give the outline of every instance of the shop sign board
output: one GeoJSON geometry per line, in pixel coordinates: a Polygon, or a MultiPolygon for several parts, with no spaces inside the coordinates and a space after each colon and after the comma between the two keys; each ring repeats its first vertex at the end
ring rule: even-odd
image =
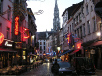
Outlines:
{"type": "Polygon", "coordinates": [[[13,41],[6,39],[5,38],[0,46],[7,47],[13,47],[13,41]]]}

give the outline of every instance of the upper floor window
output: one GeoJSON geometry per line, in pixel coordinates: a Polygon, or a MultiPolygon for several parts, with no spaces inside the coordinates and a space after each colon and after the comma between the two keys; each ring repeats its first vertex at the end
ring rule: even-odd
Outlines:
{"type": "Polygon", "coordinates": [[[88,5],[86,5],[86,15],[88,15],[89,14],[88,5]]]}
{"type": "Polygon", "coordinates": [[[70,34],[71,32],[71,24],[70,26],[70,34]]]}
{"type": "Polygon", "coordinates": [[[79,27],[77,30],[77,35],[79,38],[79,27]]]}
{"type": "Polygon", "coordinates": [[[11,14],[11,8],[12,7],[8,6],[8,20],[10,20],[11,14]]]}
{"type": "Polygon", "coordinates": [[[76,19],[77,25],[78,23],[78,17],[77,15],[76,19]]]}
{"type": "Polygon", "coordinates": [[[45,47],[44,45],[44,49],[45,51],[45,47]]]}
{"type": "Polygon", "coordinates": [[[69,26],[68,28],[68,34],[69,32],[69,26]]]}
{"type": "Polygon", "coordinates": [[[0,32],[2,32],[2,24],[0,22],[0,32]]]}
{"type": "Polygon", "coordinates": [[[91,19],[93,20],[93,32],[97,31],[96,30],[96,23],[95,18],[91,19]]]}
{"type": "Polygon", "coordinates": [[[3,11],[3,0],[0,0],[0,13],[4,12],[3,11]]]}
{"type": "Polygon", "coordinates": [[[10,33],[10,29],[11,28],[7,27],[7,39],[9,39],[10,33]]]}
{"type": "Polygon", "coordinates": [[[40,42],[40,45],[42,45],[42,42],[40,42]]]}
{"type": "Polygon", "coordinates": [[[83,36],[85,36],[85,24],[83,24],[83,36]]]}
{"type": "Polygon", "coordinates": [[[90,21],[87,21],[87,22],[88,34],[90,34],[90,21]]]}
{"type": "Polygon", "coordinates": [[[79,13],[79,21],[81,21],[81,13],[79,13]]]}
{"type": "Polygon", "coordinates": [[[42,46],[40,46],[40,52],[42,50],[42,46]]]}
{"type": "Polygon", "coordinates": [[[45,46],[45,41],[44,44],[45,46]]]}
{"type": "Polygon", "coordinates": [[[91,11],[93,11],[93,7],[91,5],[91,11]]]}
{"type": "Polygon", "coordinates": [[[80,28],[80,37],[82,40],[82,25],[80,28]]]}
{"type": "Polygon", "coordinates": [[[72,32],[74,30],[74,26],[72,22],[72,32]]]}
{"type": "Polygon", "coordinates": [[[75,33],[76,35],[76,31],[75,29],[75,33]]]}

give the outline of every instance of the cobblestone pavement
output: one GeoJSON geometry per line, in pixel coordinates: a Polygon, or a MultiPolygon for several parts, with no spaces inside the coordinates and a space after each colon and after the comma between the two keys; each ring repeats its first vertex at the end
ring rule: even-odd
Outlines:
{"type": "Polygon", "coordinates": [[[28,76],[28,75],[31,76],[54,76],[51,72],[51,63],[44,63],[41,65],[37,67],[39,68],[35,68],[31,70],[20,75],[20,76],[24,75],[23,76],[27,75],[28,76]]]}
{"type": "MultiPolygon", "coordinates": [[[[20,75],[21,76],[54,76],[51,72],[51,63],[43,63],[43,64],[37,67],[38,68],[31,69],[31,70],[20,75]]],[[[93,76],[102,76],[102,70],[98,70],[97,68],[96,73],[95,75],[90,75],[93,76]]],[[[86,76],[85,74],[84,76],[86,76]]]]}

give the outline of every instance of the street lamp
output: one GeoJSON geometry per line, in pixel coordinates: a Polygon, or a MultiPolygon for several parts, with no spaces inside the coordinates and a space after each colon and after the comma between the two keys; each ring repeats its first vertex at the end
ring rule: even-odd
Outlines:
{"type": "Polygon", "coordinates": [[[101,37],[99,36],[101,36],[101,32],[97,32],[97,36],[101,37]]]}
{"type": "Polygon", "coordinates": [[[98,32],[96,33],[99,38],[100,41],[101,37],[101,32],[98,32]]]}
{"type": "Polygon", "coordinates": [[[58,56],[60,49],[60,47],[57,47],[58,53],[57,51],[57,56],[58,56]]]}
{"type": "Polygon", "coordinates": [[[57,47],[57,50],[60,51],[60,47],[57,47]]]}

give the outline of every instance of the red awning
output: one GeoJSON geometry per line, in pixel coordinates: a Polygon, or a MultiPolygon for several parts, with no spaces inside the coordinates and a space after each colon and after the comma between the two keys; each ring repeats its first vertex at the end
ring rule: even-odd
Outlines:
{"type": "Polygon", "coordinates": [[[68,55],[72,55],[79,51],[80,50],[76,50],[71,53],[68,55]]]}
{"type": "Polygon", "coordinates": [[[102,45],[102,41],[98,41],[93,43],[89,46],[97,46],[102,45]]]}

